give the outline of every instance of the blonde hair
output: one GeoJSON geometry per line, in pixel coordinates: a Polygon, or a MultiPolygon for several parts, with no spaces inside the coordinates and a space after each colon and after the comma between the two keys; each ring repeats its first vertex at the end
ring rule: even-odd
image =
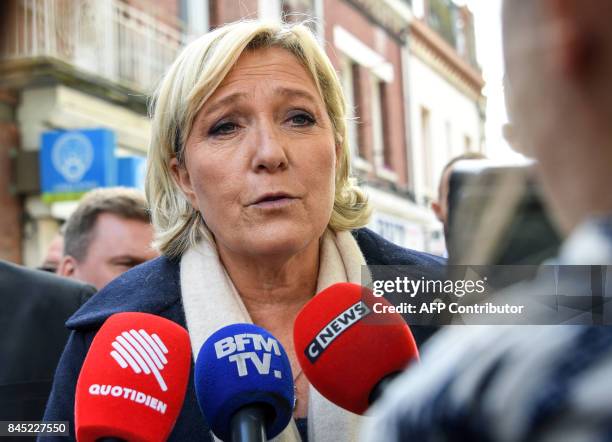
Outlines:
{"type": "Polygon", "coordinates": [[[202,217],[191,205],[173,178],[170,167],[171,158],[176,157],[182,166],[184,161],[184,146],[196,115],[208,98],[212,95],[245,50],[273,47],[284,48],[292,53],[311,75],[319,93],[323,100],[332,123],[336,145],[341,146],[335,180],[336,188],[332,213],[328,226],[338,231],[351,230],[364,226],[368,221],[371,211],[367,198],[350,176],[350,154],[346,122],[346,107],[339,80],[331,63],[309,29],[303,24],[292,24],[268,23],[257,21],[241,21],[218,28],[202,36],[185,47],[163,78],[155,94],[152,104],[152,131],[149,149],[146,182],[146,193],[156,234],[155,244],[164,255],[177,258],[190,246],[198,242],[208,232],[202,217]]]}

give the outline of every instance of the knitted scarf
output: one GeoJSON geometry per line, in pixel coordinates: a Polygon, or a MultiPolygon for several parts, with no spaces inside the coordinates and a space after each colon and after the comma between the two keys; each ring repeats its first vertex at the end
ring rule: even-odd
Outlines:
{"type": "MultiPolygon", "coordinates": [[[[195,360],[202,345],[208,337],[221,328],[236,323],[252,323],[250,316],[219,258],[215,244],[209,240],[204,240],[183,254],[180,265],[180,276],[182,300],[185,312],[187,328],[189,333],[195,360]]],[[[350,232],[334,232],[328,228],[320,243],[320,257],[317,293],[338,282],[361,283],[361,268],[366,263],[357,243],[350,232]]],[[[331,441],[336,442],[357,440],[357,431],[363,418],[338,407],[326,399],[310,385],[309,390],[308,423],[308,437],[311,442],[331,441]]],[[[300,437],[295,424],[292,419],[287,428],[273,440],[281,442],[299,441],[300,437]]]]}

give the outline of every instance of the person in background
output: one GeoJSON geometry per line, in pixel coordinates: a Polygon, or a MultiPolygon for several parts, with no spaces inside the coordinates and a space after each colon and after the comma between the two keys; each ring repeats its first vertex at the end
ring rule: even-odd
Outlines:
{"type": "MultiPolygon", "coordinates": [[[[371,411],[372,418],[364,432],[364,440],[478,441],[612,441],[612,328],[609,323],[605,326],[584,325],[452,327],[437,334],[423,351],[421,362],[390,385],[382,399],[371,411]]],[[[509,87],[508,99],[514,115],[513,128],[518,146],[530,149],[524,152],[537,160],[537,171],[544,189],[549,211],[566,238],[556,261],[562,265],[610,266],[612,262],[612,102],[612,30],[609,19],[612,15],[612,2],[585,2],[578,0],[505,0],[503,8],[504,51],[509,87]]],[[[590,284],[581,283],[582,291],[610,299],[610,273],[597,267],[590,269],[590,284]],[[596,284],[602,286],[603,293],[595,291],[596,284]]],[[[524,288],[524,293],[537,293],[536,282],[524,288]]]]}
{"type": "Polygon", "coordinates": [[[48,272],[52,273],[56,273],[58,269],[63,256],[64,240],[63,234],[60,230],[53,238],[48,247],[47,252],[39,269],[48,272]]]}
{"type": "Polygon", "coordinates": [[[448,220],[448,201],[450,190],[450,179],[456,164],[461,161],[468,160],[478,160],[487,159],[484,154],[476,152],[468,152],[453,158],[444,166],[440,178],[438,189],[438,199],[430,204],[437,219],[443,224],[445,238],[448,245],[448,235],[449,231],[448,220]]]}
{"type": "Polygon", "coordinates": [[[158,254],[151,246],[153,239],[153,230],[144,195],[138,190],[126,188],[104,188],[91,191],[83,197],[74,213],[69,217],[64,227],[64,252],[57,273],[63,276],[86,282],[100,289],[113,279],[133,267],[158,256],[158,254]]]}
{"type": "MultiPolygon", "coordinates": [[[[45,405],[51,389],[54,372],[68,337],[69,331],[63,324],[81,305],[95,293],[95,288],[81,283],[56,276],[46,272],[30,269],[7,262],[0,261],[0,340],[0,421],[41,421],[45,405]]],[[[29,440],[20,436],[18,440],[29,440]]]]}

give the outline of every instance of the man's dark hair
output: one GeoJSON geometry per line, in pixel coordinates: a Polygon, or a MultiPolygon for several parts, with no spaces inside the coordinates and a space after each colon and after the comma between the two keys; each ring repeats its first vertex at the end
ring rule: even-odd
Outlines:
{"type": "Polygon", "coordinates": [[[150,223],[150,216],[143,193],[135,189],[118,187],[112,188],[97,189],[89,192],[82,198],[76,210],[68,219],[63,227],[64,237],[64,255],[69,255],[81,262],[87,255],[88,249],[92,239],[97,219],[100,214],[109,213],[125,219],[141,221],[145,223],[150,223]]]}
{"type": "Polygon", "coordinates": [[[477,160],[488,159],[485,155],[479,152],[467,152],[453,158],[446,163],[442,170],[441,176],[443,176],[445,172],[449,169],[455,164],[460,161],[467,160],[477,160]]]}

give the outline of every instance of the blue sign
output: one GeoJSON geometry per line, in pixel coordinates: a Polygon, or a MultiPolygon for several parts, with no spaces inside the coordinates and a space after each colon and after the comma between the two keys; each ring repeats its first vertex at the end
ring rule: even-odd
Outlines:
{"type": "Polygon", "coordinates": [[[115,136],[113,132],[107,129],[87,129],[70,131],[49,131],[42,134],[42,143],[40,151],[40,165],[41,183],[43,198],[47,202],[78,199],[84,193],[95,188],[117,186],[117,162],[114,154],[115,148],[115,136]]]}
{"type": "Polygon", "coordinates": [[[128,187],[133,187],[138,189],[144,191],[144,184],[146,169],[146,160],[144,157],[130,156],[122,157],[117,158],[118,170],[118,185],[128,187]]]}

